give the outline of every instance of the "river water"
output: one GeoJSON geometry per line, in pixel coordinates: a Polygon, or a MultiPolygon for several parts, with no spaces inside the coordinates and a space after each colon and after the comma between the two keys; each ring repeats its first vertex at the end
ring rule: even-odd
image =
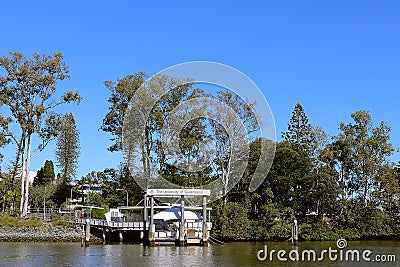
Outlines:
{"type": "Polygon", "coordinates": [[[78,243],[0,243],[0,266],[99,266],[184,266],[188,267],[199,266],[209,266],[213,267],[222,266],[311,266],[400,266],[400,241],[349,241],[346,247],[339,249],[337,242],[301,242],[297,248],[293,247],[290,243],[266,242],[241,242],[227,243],[223,245],[210,245],[206,247],[182,247],[168,246],[146,247],[140,244],[129,244],[91,245],[87,248],[83,247],[78,243]],[[302,260],[302,254],[304,250],[310,251],[315,250],[317,260],[321,258],[321,251],[326,250],[322,261],[313,262],[312,254],[305,253],[302,260]],[[352,260],[351,255],[356,249],[361,257],[358,262],[352,260]],[[336,261],[329,259],[329,249],[331,249],[331,256],[333,260],[336,256],[336,261]],[[386,262],[377,262],[376,259],[386,259],[386,262]],[[280,260],[276,255],[281,249],[280,260]],[[294,261],[298,253],[300,261],[294,261]],[[265,254],[266,249],[268,257],[263,261],[265,254]],[[270,259],[272,250],[276,250],[270,259]],[[395,255],[395,262],[390,255],[395,255]],[[346,262],[346,252],[349,257],[346,262]],[[342,252],[342,261],[339,257],[342,252]],[[362,258],[364,252],[366,257],[362,258]]]}

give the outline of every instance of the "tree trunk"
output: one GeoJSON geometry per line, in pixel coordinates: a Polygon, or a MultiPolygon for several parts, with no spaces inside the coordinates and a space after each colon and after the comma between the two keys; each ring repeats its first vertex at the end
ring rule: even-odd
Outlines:
{"type": "Polygon", "coordinates": [[[27,155],[26,162],[26,171],[25,176],[26,174],[25,183],[25,192],[24,203],[22,212],[21,216],[25,217],[27,214],[28,209],[29,191],[29,178],[30,162],[31,154],[30,156],[31,150],[31,141],[32,135],[28,133],[27,155]]]}
{"type": "MultiPolygon", "coordinates": [[[[25,195],[24,190],[25,192],[25,186],[24,188],[25,180],[24,168],[25,166],[25,139],[22,140],[22,147],[20,151],[17,153],[21,153],[21,163],[22,163],[20,175],[21,175],[21,199],[20,206],[21,216],[23,211],[23,206],[25,195]]],[[[16,167],[15,172],[15,175],[18,171],[18,167],[16,167]]],[[[16,164],[16,166],[18,165],[19,157],[19,155],[16,164]]],[[[23,138],[22,136],[21,138],[23,138]]]]}
{"type": "MultiPolygon", "coordinates": [[[[11,188],[15,187],[14,186],[14,182],[16,178],[19,167],[19,164],[21,155],[23,156],[25,145],[24,133],[22,133],[21,136],[20,142],[18,143],[18,147],[17,154],[15,160],[14,166],[13,167],[11,183],[11,188]]],[[[23,158],[21,162],[23,163],[23,158]]],[[[22,169],[23,171],[23,167],[22,165],[22,169]]],[[[21,178],[22,180],[22,175],[21,178]]]]}

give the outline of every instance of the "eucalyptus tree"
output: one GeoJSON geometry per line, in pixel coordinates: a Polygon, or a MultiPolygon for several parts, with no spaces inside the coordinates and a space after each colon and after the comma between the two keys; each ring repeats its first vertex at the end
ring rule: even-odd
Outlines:
{"type": "Polygon", "coordinates": [[[148,77],[147,73],[141,72],[136,73],[128,75],[125,77],[117,80],[117,82],[109,81],[105,81],[104,84],[111,93],[111,95],[108,99],[110,106],[107,114],[106,114],[101,126],[100,129],[111,134],[113,136],[109,139],[114,143],[108,148],[109,151],[114,152],[122,151],[122,136],[125,113],[129,105],[131,99],[144,82],[148,77]]]}
{"type": "MultiPolygon", "coordinates": [[[[2,114],[0,114],[0,148],[6,145],[9,141],[7,137],[7,134],[4,128],[6,128],[8,127],[8,123],[6,119],[5,121],[2,114]]],[[[1,162],[3,158],[3,154],[0,153],[0,162],[1,162]]]]}
{"type": "Polygon", "coordinates": [[[113,152],[118,152],[124,150],[126,160],[131,171],[134,169],[130,167],[140,161],[142,165],[141,168],[136,170],[138,172],[132,174],[143,177],[143,181],[142,188],[147,187],[150,176],[150,165],[154,163],[162,173],[169,167],[165,153],[165,143],[161,138],[161,132],[163,128],[165,120],[173,109],[188,97],[189,88],[192,86],[189,79],[179,79],[163,75],[157,75],[146,81],[148,75],[142,71],[117,80],[117,82],[107,81],[105,83],[106,87],[111,91],[111,95],[108,101],[110,104],[109,110],[104,119],[101,128],[104,131],[112,134],[111,140],[113,143],[108,149],[113,152]],[[123,147],[122,142],[123,132],[126,142],[129,146],[123,147]],[[134,98],[136,102],[132,102],[134,98]]]}
{"type": "Polygon", "coordinates": [[[21,215],[25,216],[27,212],[29,193],[29,182],[28,178],[31,158],[44,150],[47,145],[54,139],[57,134],[57,127],[59,120],[58,114],[54,112],[54,108],[65,103],[76,102],[80,102],[81,98],[78,92],[69,91],[65,93],[56,101],[55,96],[58,82],[69,78],[69,72],[68,68],[64,62],[62,53],[57,52],[49,55],[34,53],[31,59],[27,59],[22,53],[16,52],[10,52],[8,57],[6,56],[0,57],[0,66],[3,70],[4,75],[0,75],[0,84],[1,88],[0,97],[0,106],[8,108],[8,117],[3,117],[11,122],[16,123],[19,127],[19,132],[13,131],[7,128],[7,134],[17,147],[17,153],[14,167],[13,180],[17,175],[17,170],[23,165],[21,176],[21,215]],[[39,140],[36,150],[32,151],[32,146],[35,141],[39,140]],[[39,139],[33,139],[33,135],[37,135],[39,139]]]}
{"type": "MultiPolygon", "coordinates": [[[[6,134],[4,130],[3,124],[4,122],[7,126],[7,122],[5,121],[3,121],[2,114],[0,114],[0,148],[4,146],[9,142],[6,136],[6,134]]],[[[2,207],[3,212],[4,212],[6,199],[6,190],[7,190],[6,186],[6,182],[4,181],[2,181],[1,186],[2,187],[0,190],[1,191],[3,192],[2,207]]],[[[1,165],[0,168],[0,176],[2,180],[4,180],[4,178],[2,174],[1,165]]],[[[3,155],[1,152],[0,154],[0,163],[1,163],[3,159],[3,155]]]]}
{"type": "MultiPolygon", "coordinates": [[[[246,166],[248,162],[248,158],[250,147],[252,134],[260,130],[260,125],[258,124],[257,115],[252,111],[256,103],[250,103],[242,99],[240,96],[229,91],[219,91],[217,94],[218,104],[215,104],[213,108],[217,110],[216,114],[221,114],[218,120],[211,120],[211,127],[215,142],[215,171],[221,177],[222,185],[222,195],[225,204],[227,201],[226,193],[234,186],[238,184],[238,180],[232,178],[234,173],[242,167],[240,165],[246,166]]],[[[242,177],[235,177],[240,179],[242,177]]]]}
{"type": "Polygon", "coordinates": [[[391,164],[385,166],[381,169],[381,173],[377,180],[378,186],[375,192],[374,191],[374,196],[377,200],[376,205],[381,206],[387,214],[388,214],[399,219],[398,217],[400,210],[400,172],[399,166],[394,166],[391,164]]]}
{"type": "Polygon", "coordinates": [[[332,151],[330,150],[331,144],[329,136],[321,126],[311,126],[311,141],[309,147],[309,156],[312,162],[312,172],[311,176],[313,180],[313,186],[311,190],[311,202],[314,203],[314,210],[318,215],[327,214],[333,214],[334,207],[336,204],[339,193],[339,175],[334,166],[334,157],[332,151]]]}
{"type": "Polygon", "coordinates": [[[341,123],[340,126],[341,133],[333,139],[335,140],[333,147],[337,156],[337,160],[344,168],[346,175],[343,180],[346,184],[346,188],[349,196],[360,196],[361,200],[366,204],[372,197],[371,193],[376,189],[377,182],[382,174],[384,168],[389,162],[388,157],[395,151],[390,143],[390,135],[391,129],[383,120],[378,127],[373,127],[372,118],[368,111],[360,110],[350,115],[355,122],[347,124],[341,123]]]}

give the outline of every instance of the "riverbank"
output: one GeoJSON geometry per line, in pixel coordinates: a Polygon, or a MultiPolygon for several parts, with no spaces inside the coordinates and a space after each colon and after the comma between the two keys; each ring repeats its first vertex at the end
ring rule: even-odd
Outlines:
{"type": "MultiPolygon", "coordinates": [[[[79,226],[73,227],[55,227],[48,225],[42,225],[44,226],[34,228],[30,227],[0,227],[0,242],[81,242],[82,230],[79,226]]],[[[95,236],[91,235],[91,243],[101,242],[101,240],[95,236]]]]}
{"type": "MultiPolygon", "coordinates": [[[[0,214],[0,242],[81,242],[82,230],[79,226],[71,224],[65,221],[60,221],[58,220],[49,222],[40,220],[36,217],[24,218],[17,216],[11,216],[7,214],[0,214]]],[[[95,242],[99,241],[99,239],[91,235],[91,241],[95,242]]]]}

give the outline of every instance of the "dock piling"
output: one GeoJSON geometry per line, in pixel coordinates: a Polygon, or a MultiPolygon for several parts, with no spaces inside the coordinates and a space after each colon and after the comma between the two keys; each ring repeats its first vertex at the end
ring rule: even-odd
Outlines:
{"type": "Polygon", "coordinates": [[[155,240],[155,232],[154,215],[154,198],[155,197],[151,196],[150,201],[150,214],[149,237],[149,244],[150,246],[154,246],[155,240]]]}
{"type": "Polygon", "coordinates": [[[184,246],[185,242],[185,227],[184,210],[185,204],[184,200],[184,196],[182,196],[181,199],[181,218],[179,230],[179,246],[184,246]]]}
{"type": "Polygon", "coordinates": [[[203,217],[202,238],[202,242],[203,246],[207,246],[208,244],[208,235],[207,218],[207,213],[206,209],[207,201],[206,196],[203,196],[203,201],[202,205],[203,217]]]}
{"type": "Polygon", "coordinates": [[[121,231],[118,232],[119,236],[119,241],[121,245],[123,242],[123,232],[121,231]]]}
{"type": "Polygon", "coordinates": [[[85,226],[83,223],[82,225],[81,240],[81,247],[83,247],[85,242],[85,226]]]}
{"type": "Polygon", "coordinates": [[[106,241],[106,228],[103,228],[102,231],[102,237],[103,245],[106,241]]]}
{"type": "Polygon", "coordinates": [[[85,239],[85,247],[89,247],[90,235],[90,220],[88,219],[86,220],[85,239]]]}
{"type": "Polygon", "coordinates": [[[297,220],[295,219],[293,224],[292,231],[292,242],[293,246],[297,246],[298,240],[298,227],[297,220]]]}

